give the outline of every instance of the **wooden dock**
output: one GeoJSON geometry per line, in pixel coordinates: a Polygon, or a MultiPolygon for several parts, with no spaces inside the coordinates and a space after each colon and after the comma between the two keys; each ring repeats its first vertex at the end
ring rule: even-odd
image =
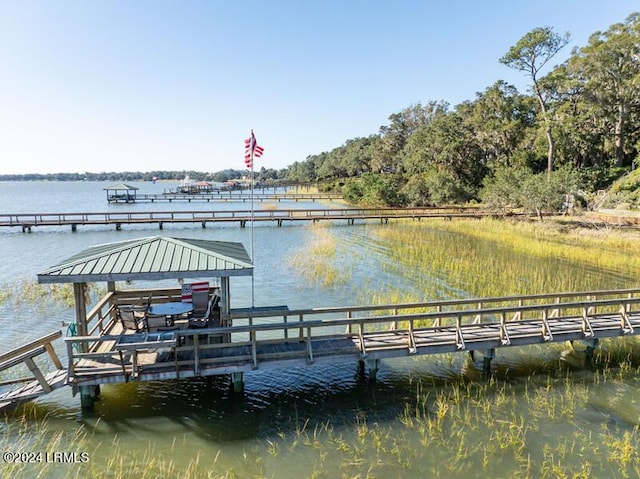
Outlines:
{"type": "MultiPolygon", "coordinates": [[[[72,231],[76,231],[78,226],[99,225],[112,225],[117,231],[124,225],[155,224],[161,230],[165,224],[197,224],[204,228],[209,224],[236,223],[243,227],[249,222],[270,222],[282,227],[283,223],[331,221],[344,221],[352,226],[357,221],[377,220],[385,224],[391,219],[401,219],[442,218],[446,219],[463,218],[478,218],[496,216],[492,211],[474,207],[421,207],[419,208],[351,208],[329,209],[276,209],[195,211],[99,212],[71,213],[34,213],[0,214],[0,227],[13,228],[21,228],[23,232],[31,232],[33,227],[70,226],[72,231]]],[[[514,213],[510,216],[528,216],[523,213],[514,213]]]]}
{"type": "Polygon", "coordinates": [[[0,372],[22,365],[27,367],[31,374],[28,376],[2,381],[0,386],[6,386],[23,383],[23,385],[0,395],[0,410],[9,405],[39,397],[67,384],[67,373],[54,350],[52,342],[63,335],[59,330],[53,333],[37,339],[0,355],[0,372]],[[55,369],[45,375],[33,359],[47,353],[55,369]]]}
{"type": "Polygon", "coordinates": [[[447,353],[495,350],[499,348],[582,340],[594,342],[603,338],[640,335],[640,289],[439,301],[393,305],[291,310],[285,307],[237,311],[230,314],[223,327],[197,330],[175,331],[175,342],[165,344],[164,349],[147,345],[140,349],[137,359],[132,355],[121,356],[115,346],[119,335],[92,336],[65,338],[70,359],[67,372],[71,385],[89,385],[136,380],[154,380],[240,373],[263,369],[309,366],[330,362],[361,361],[376,361],[389,358],[447,353]],[[77,353],[74,345],[87,344],[91,352],[77,353]],[[111,344],[107,349],[99,347],[105,343],[111,344]]]}
{"type": "MultiPolygon", "coordinates": [[[[199,193],[195,194],[175,192],[169,192],[153,194],[143,194],[137,193],[133,196],[122,197],[121,195],[112,195],[107,197],[108,203],[133,203],[148,202],[152,203],[159,202],[221,202],[225,203],[230,202],[242,202],[244,203],[252,201],[252,196],[250,190],[232,190],[228,191],[218,191],[207,193],[199,193]]],[[[288,201],[300,202],[301,201],[309,202],[343,200],[342,195],[331,193],[274,193],[258,192],[254,191],[253,198],[255,202],[273,201],[277,202],[288,201]]]]}
{"type": "MultiPolygon", "coordinates": [[[[87,336],[65,337],[68,358],[65,372],[58,368],[49,376],[58,388],[62,383],[72,386],[74,394],[84,387],[95,387],[103,384],[231,374],[235,385],[242,387],[245,372],[278,368],[311,367],[326,363],[355,362],[368,366],[370,373],[374,375],[380,359],[461,352],[472,353],[482,350],[485,358],[492,358],[500,348],[583,340],[593,350],[600,339],[639,335],[640,331],[640,289],[615,290],[435,301],[375,306],[360,306],[290,310],[286,306],[233,310],[217,328],[186,329],[154,335],[139,333],[125,334],[111,318],[112,309],[102,310],[106,303],[97,306],[89,315],[95,324],[87,336]]],[[[0,395],[0,408],[14,401],[32,398],[44,392],[27,388],[0,395]]],[[[24,347],[13,352],[12,357],[25,351],[24,347]]]]}

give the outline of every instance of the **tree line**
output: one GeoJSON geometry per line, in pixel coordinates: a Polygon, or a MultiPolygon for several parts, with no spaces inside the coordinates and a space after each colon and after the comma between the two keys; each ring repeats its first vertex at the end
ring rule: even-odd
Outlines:
{"type": "MultiPolygon", "coordinates": [[[[191,170],[167,171],[154,171],[144,172],[138,171],[116,172],[102,172],[98,173],[86,172],[82,173],[16,174],[8,174],[0,175],[0,181],[111,181],[118,182],[135,181],[172,180],[179,181],[187,176],[192,179],[218,182],[222,182],[239,179],[249,174],[247,170],[227,169],[215,172],[206,172],[191,170]]],[[[263,167],[254,173],[256,181],[266,184],[284,179],[286,175],[286,169],[277,170],[263,167]]]]}
{"type": "Polygon", "coordinates": [[[528,206],[534,210],[559,207],[564,194],[578,192],[584,196],[611,185],[614,180],[638,165],[640,146],[640,13],[633,13],[623,21],[591,35],[586,46],[574,49],[564,63],[551,67],[550,62],[569,42],[569,33],[559,34],[549,27],[538,27],[527,33],[500,58],[499,62],[522,73],[528,80],[531,91],[524,93],[500,79],[470,100],[453,107],[443,100],[414,104],[389,116],[389,124],[381,126],[378,133],[348,140],[342,145],[330,151],[312,155],[290,166],[287,173],[288,180],[324,182],[354,203],[394,205],[425,205],[455,202],[484,201],[496,206],[528,206]]]}

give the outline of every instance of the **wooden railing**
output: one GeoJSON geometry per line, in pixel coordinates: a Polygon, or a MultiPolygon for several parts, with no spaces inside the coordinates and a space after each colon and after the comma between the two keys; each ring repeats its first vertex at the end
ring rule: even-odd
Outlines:
{"type": "Polygon", "coordinates": [[[378,219],[444,217],[445,218],[494,216],[493,212],[475,207],[444,206],[444,207],[398,208],[362,208],[318,209],[236,210],[194,211],[108,212],[30,213],[0,214],[0,227],[21,227],[25,229],[37,226],[59,226],[70,225],[74,228],[79,225],[114,225],[118,227],[124,224],[158,224],[161,228],[164,223],[199,223],[204,227],[206,223],[227,222],[237,222],[241,225],[250,220],[275,222],[280,225],[285,221],[311,221],[347,219],[351,222],[357,219],[378,219]]]}
{"type": "MultiPolygon", "coordinates": [[[[640,289],[518,296],[389,305],[374,307],[327,308],[287,311],[280,315],[272,311],[241,317],[232,314],[227,319],[229,325],[218,328],[176,331],[175,362],[145,365],[143,369],[148,378],[158,379],[200,374],[203,368],[213,368],[219,374],[244,367],[257,368],[262,362],[300,360],[310,363],[319,355],[330,354],[363,358],[384,348],[393,355],[421,352],[425,354],[581,339],[640,334],[640,289]],[[265,346],[274,345],[296,344],[304,346],[288,350],[280,349],[276,352],[266,352],[265,346]],[[319,348],[320,341],[334,341],[342,343],[341,349],[319,348]],[[381,346],[375,340],[382,337],[393,337],[395,341],[381,346]],[[216,338],[214,342],[201,343],[200,338],[216,338]],[[180,359],[180,352],[189,352],[189,359],[180,359]],[[231,341],[221,342],[222,337],[231,341]]],[[[83,359],[113,358],[114,350],[84,353],[74,351],[73,345],[83,343],[97,344],[117,341],[120,336],[109,335],[66,338],[69,359],[68,378],[74,378],[77,367],[83,359]]],[[[131,359],[123,360],[122,373],[129,374],[137,369],[131,359]]]]}
{"type": "MultiPolygon", "coordinates": [[[[443,318],[448,316],[447,311],[474,310],[478,311],[472,322],[479,323],[493,309],[499,307],[511,307],[515,308],[513,320],[526,319],[527,315],[522,313],[532,313],[525,306],[534,305],[540,305],[544,308],[550,304],[557,306],[549,311],[549,317],[557,317],[562,306],[568,303],[611,299],[640,297],[640,288],[629,289],[550,293],[528,295],[454,299],[404,303],[352,306],[326,307],[299,309],[284,309],[280,312],[269,308],[262,311],[259,307],[254,311],[243,309],[239,311],[231,310],[230,314],[224,319],[234,324],[240,321],[244,324],[253,324],[254,320],[282,318],[283,322],[287,323],[293,319],[300,322],[317,317],[341,318],[350,319],[359,315],[369,316],[374,315],[399,316],[403,313],[443,313],[441,314],[428,314],[433,320],[433,326],[441,326],[443,318]]],[[[392,321],[391,326],[396,326],[392,321]]]]}
{"type": "Polygon", "coordinates": [[[49,391],[50,388],[46,381],[42,372],[32,359],[47,352],[56,369],[62,369],[63,367],[51,343],[62,336],[61,331],[56,331],[19,347],[4,353],[0,354],[0,372],[12,368],[21,364],[25,364],[31,372],[33,376],[13,379],[1,382],[0,386],[4,386],[17,383],[31,381],[35,378],[40,384],[44,390],[49,391]]]}

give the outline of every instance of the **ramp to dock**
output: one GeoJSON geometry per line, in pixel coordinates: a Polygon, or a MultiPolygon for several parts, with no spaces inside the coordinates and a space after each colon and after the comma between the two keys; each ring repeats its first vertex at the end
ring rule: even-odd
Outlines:
{"type": "Polygon", "coordinates": [[[1,382],[0,386],[7,386],[15,384],[21,384],[20,386],[0,394],[0,411],[24,401],[31,400],[41,396],[68,384],[67,377],[67,371],[63,367],[51,343],[62,336],[61,331],[56,331],[0,355],[0,372],[14,368],[20,365],[25,365],[31,373],[31,376],[8,380],[1,382]],[[55,368],[52,372],[44,374],[33,359],[48,353],[49,358],[55,368]]]}

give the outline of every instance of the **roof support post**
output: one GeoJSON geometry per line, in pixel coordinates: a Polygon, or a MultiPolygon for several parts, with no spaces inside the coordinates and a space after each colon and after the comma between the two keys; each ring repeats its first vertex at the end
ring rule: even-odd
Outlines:
{"type": "Polygon", "coordinates": [[[221,313],[222,318],[228,317],[230,310],[230,296],[229,277],[222,275],[220,285],[220,295],[221,299],[220,303],[221,313]]]}
{"type": "MultiPolygon", "coordinates": [[[[86,283],[82,282],[83,283],[73,283],[75,311],[76,317],[77,331],[79,336],[87,336],[88,334],[86,319],[86,304],[85,300],[86,290],[86,283]]],[[[83,352],[88,352],[88,344],[82,341],[81,346],[83,352]]]]}

